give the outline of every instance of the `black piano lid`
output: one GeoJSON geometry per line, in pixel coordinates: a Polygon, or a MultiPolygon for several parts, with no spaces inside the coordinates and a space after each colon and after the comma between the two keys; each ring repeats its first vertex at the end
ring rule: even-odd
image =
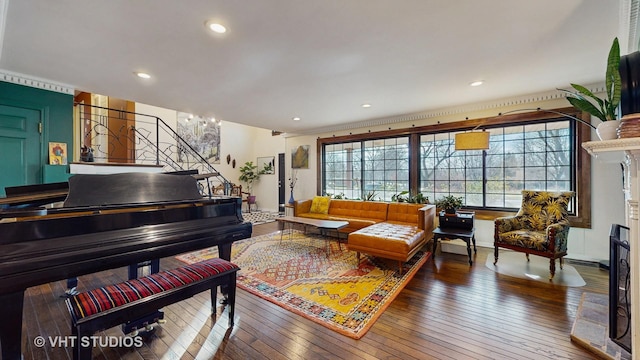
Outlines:
{"type": "Polygon", "coordinates": [[[25,208],[20,210],[26,214],[12,213],[1,217],[13,217],[30,216],[19,221],[0,223],[0,245],[23,242],[34,240],[136,227],[153,224],[185,221],[190,219],[209,218],[213,216],[216,226],[242,223],[241,199],[224,196],[205,198],[198,191],[197,182],[192,176],[149,173],[121,173],[103,175],[85,174],[75,175],[69,179],[69,193],[62,208],[46,209],[46,215],[42,213],[42,208],[25,208]],[[37,212],[32,215],[28,211],[37,212]]]}
{"type": "Polygon", "coordinates": [[[75,207],[132,204],[144,204],[190,200],[202,200],[202,196],[199,192],[196,179],[188,175],[180,175],[149,173],[121,173],[104,175],[88,174],[78,174],[69,178],[69,193],[64,202],[64,207],[75,207]]]}

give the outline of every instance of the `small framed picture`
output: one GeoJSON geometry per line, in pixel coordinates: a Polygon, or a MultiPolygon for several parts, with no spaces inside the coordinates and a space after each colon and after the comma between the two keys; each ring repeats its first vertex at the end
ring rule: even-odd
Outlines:
{"type": "Polygon", "coordinates": [[[49,164],[54,165],[67,165],[67,144],[58,142],[49,142],[49,164]]]}

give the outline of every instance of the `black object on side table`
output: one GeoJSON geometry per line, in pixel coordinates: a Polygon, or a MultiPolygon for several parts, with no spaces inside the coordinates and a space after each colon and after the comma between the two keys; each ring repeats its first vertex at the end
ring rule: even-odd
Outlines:
{"type": "Polygon", "coordinates": [[[467,243],[467,251],[469,259],[469,265],[473,264],[471,253],[471,242],[473,242],[474,253],[477,253],[475,237],[474,219],[475,213],[459,211],[454,215],[445,214],[443,210],[439,214],[439,227],[433,231],[433,256],[435,256],[438,240],[443,239],[461,239],[467,243]]]}

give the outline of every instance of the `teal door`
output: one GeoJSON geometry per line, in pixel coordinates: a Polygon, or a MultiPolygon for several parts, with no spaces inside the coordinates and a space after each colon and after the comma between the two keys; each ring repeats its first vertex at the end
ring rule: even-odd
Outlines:
{"type": "Polygon", "coordinates": [[[37,110],[1,105],[0,106],[0,195],[5,196],[4,187],[38,184],[42,182],[41,165],[42,148],[39,127],[41,113],[37,110]]]}

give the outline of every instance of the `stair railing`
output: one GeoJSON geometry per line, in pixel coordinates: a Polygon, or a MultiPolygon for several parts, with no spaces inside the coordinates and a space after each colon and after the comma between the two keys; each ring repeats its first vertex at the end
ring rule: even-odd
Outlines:
{"type": "MultiPolygon", "coordinates": [[[[232,184],[206,159],[162,119],[156,116],[86,104],[78,103],[78,117],[80,125],[80,135],[83,148],[81,160],[85,161],[127,163],[154,165],[162,165],[164,172],[174,172],[197,173],[196,178],[207,183],[207,192],[212,195],[210,180],[215,179],[223,188],[224,194],[230,195],[232,184]]],[[[200,185],[203,190],[205,185],[200,185]]]]}

